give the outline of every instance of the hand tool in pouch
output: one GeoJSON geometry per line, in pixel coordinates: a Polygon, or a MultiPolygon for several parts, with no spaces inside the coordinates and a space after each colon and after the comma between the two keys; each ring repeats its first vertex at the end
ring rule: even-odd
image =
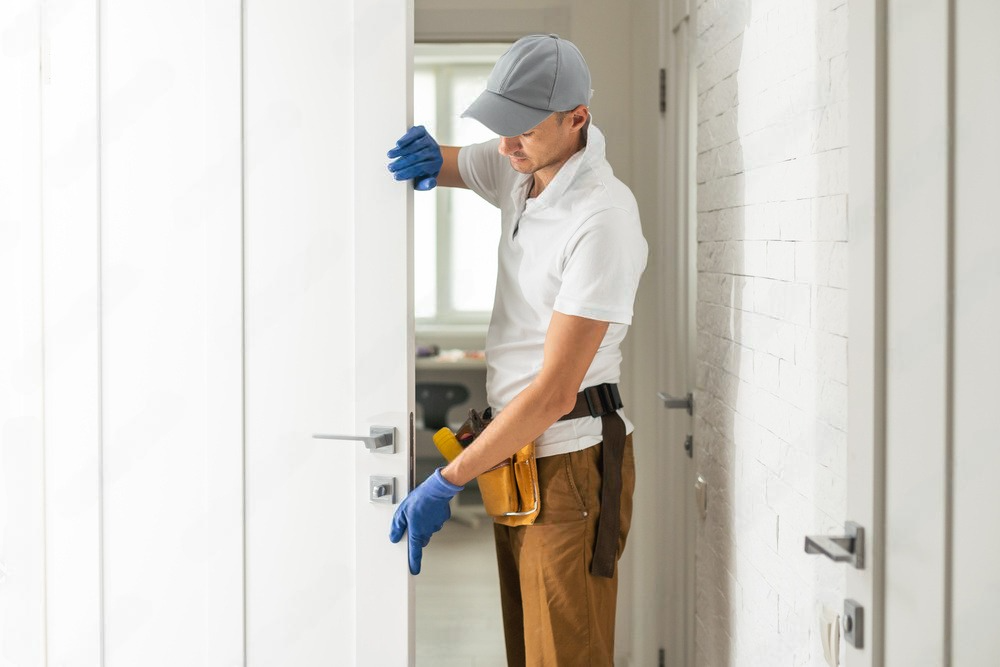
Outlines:
{"type": "MultiPolygon", "coordinates": [[[[540,511],[540,502],[534,446],[533,442],[526,445],[512,456],[476,477],[487,513],[494,517],[495,522],[511,526],[532,524],[540,511]]],[[[452,461],[459,455],[464,447],[470,445],[482,432],[490,421],[471,409],[469,417],[456,434],[448,428],[440,429],[433,437],[434,443],[447,461],[452,461]]]]}

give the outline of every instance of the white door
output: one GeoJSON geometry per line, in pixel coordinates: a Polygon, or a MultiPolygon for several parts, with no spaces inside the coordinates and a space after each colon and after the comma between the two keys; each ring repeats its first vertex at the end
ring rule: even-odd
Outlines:
{"type": "Polygon", "coordinates": [[[995,71],[1000,64],[1000,47],[990,37],[1000,11],[994,3],[940,0],[915,6],[890,0],[851,10],[851,270],[848,516],[867,527],[864,570],[849,568],[848,596],[865,606],[862,647],[847,647],[846,665],[992,665],[1000,653],[1000,641],[989,612],[1000,593],[995,555],[1000,545],[994,510],[1000,503],[997,409],[1000,349],[997,345],[1000,233],[992,194],[1000,177],[996,159],[1000,141],[993,110],[1000,101],[995,71]]]}
{"type": "Polygon", "coordinates": [[[665,30],[665,122],[663,151],[665,179],[669,186],[663,189],[661,207],[665,212],[660,254],[663,262],[660,346],[662,352],[661,385],[673,399],[663,405],[672,409],[660,411],[659,431],[667,435],[662,442],[664,453],[659,474],[670,492],[662,533],[668,541],[664,569],[668,581],[665,599],[669,600],[663,632],[663,664],[682,666],[694,664],[695,547],[697,522],[696,496],[698,492],[693,457],[694,424],[692,414],[694,406],[695,365],[696,241],[695,163],[696,105],[697,95],[691,56],[696,42],[694,8],[687,0],[668,0],[661,5],[665,30]]]}
{"type": "Polygon", "coordinates": [[[0,663],[7,665],[402,665],[412,663],[412,598],[404,545],[387,542],[393,504],[369,503],[369,476],[394,479],[396,503],[409,487],[413,370],[410,288],[409,190],[387,175],[385,152],[408,125],[412,4],[409,0],[181,1],[156,5],[68,0],[60,3],[6,2],[0,10],[0,174],[0,322],[0,663]],[[395,429],[395,453],[369,453],[361,443],[314,439],[313,433],[365,435],[373,424],[395,429]]]}
{"type": "Polygon", "coordinates": [[[411,190],[388,177],[385,153],[408,126],[413,4],[404,0],[341,2],[310,0],[302,3],[264,2],[247,4],[244,38],[245,206],[246,509],[247,655],[252,664],[408,665],[412,655],[412,592],[403,545],[389,545],[388,530],[395,503],[369,502],[371,476],[392,478],[396,503],[409,490],[408,457],[412,440],[413,337],[409,282],[411,235],[408,212],[411,190]],[[313,434],[368,436],[372,426],[395,430],[395,453],[371,452],[357,441],[311,438],[313,434]]]}

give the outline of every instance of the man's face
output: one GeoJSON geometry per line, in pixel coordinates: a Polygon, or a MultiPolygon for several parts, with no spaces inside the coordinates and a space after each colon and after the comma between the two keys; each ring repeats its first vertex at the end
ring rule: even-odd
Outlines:
{"type": "Polygon", "coordinates": [[[499,153],[509,158],[512,167],[517,171],[524,174],[532,174],[546,168],[562,164],[578,150],[580,138],[579,131],[574,131],[573,113],[565,115],[561,122],[558,114],[553,113],[538,125],[523,134],[513,137],[500,137],[499,153]]]}

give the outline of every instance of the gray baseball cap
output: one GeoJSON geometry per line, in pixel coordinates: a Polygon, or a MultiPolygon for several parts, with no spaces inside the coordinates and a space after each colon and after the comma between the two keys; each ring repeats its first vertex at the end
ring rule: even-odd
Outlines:
{"type": "Polygon", "coordinates": [[[527,35],[516,41],[498,60],[487,81],[486,90],[462,113],[462,117],[473,117],[498,135],[509,137],[520,135],[545,120],[551,113],[570,110],[581,104],[589,104],[592,93],[589,69],[579,49],[571,42],[553,35],[527,35]]]}

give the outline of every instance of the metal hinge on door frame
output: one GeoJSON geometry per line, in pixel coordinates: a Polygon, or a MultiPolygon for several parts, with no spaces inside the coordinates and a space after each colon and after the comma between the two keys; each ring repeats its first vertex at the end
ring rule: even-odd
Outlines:
{"type": "Polygon", "coordinates": [[[665,68],[661,68],[659,71],[659,110],[661,114],[665,114],[667,109],[667,72],[665,68]]]}

